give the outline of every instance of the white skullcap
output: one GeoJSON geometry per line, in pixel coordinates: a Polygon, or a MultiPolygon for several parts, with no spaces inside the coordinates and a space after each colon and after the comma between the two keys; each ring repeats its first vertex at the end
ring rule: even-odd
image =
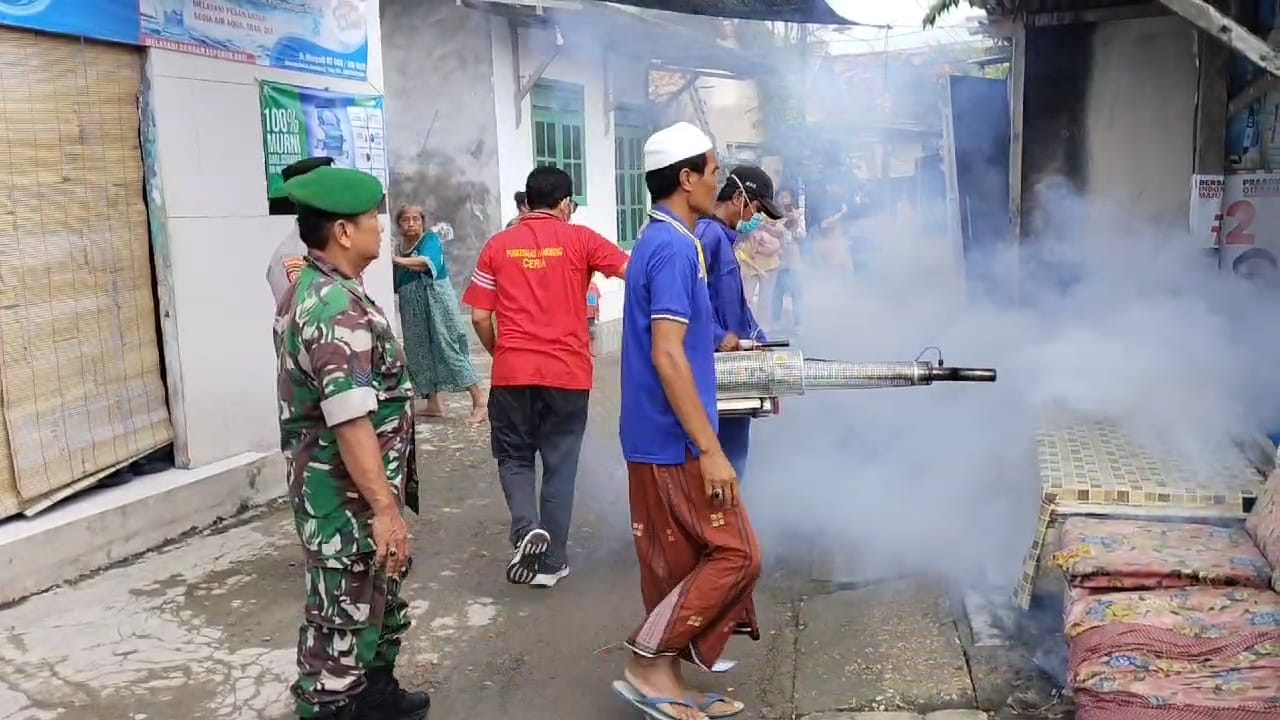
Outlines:
{"type": "Polygon", "coordinates": [[[712,140],[697,127],[687,122],[679,122],[652,134],[644,145],[644,169],[646,173],[670,166],[685,159],[705,153],[713,148],[712,140]]]}

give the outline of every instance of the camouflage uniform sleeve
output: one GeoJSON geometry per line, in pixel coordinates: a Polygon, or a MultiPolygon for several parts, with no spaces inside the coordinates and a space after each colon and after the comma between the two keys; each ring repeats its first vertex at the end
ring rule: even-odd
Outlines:
{"type": "Polygon", "coordinates": [[[374,339],[372,319],[367,307],[358,301],[339,283],[323,289],[309,307],[299,308],[299,327],[300,343],[299,364],[315,381],[320,391],[320,406],[327,425],[332,427],[369,414],[377,410],[378,398],[374,381],[374,339]]]}

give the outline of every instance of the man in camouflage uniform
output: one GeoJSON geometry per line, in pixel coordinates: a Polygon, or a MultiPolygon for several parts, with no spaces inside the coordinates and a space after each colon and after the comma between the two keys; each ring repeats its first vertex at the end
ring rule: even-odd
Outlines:
{"type": "Polygon", "coordinates": [[[360,273],[380,254],[381,225],[377,212],[383,197],[382,183],[370,175],[351,169],[321,167],[287,181],[285,191],[298,208],[299,236],[308,249],[305,266],[277,309],[275,331],[281,433],[296,528],[306,554],[306,600],[298,647],[299,678],[293,687],[299,717],[332,720],[419,720],[427,715],[429,696],[403,691],[392,673],[403,636],[411,624],[399,588],[410,563],[408,530],[401,513],[405,503],[417,511],[414,458],[413,393],[403,351],[386,317],[359,281],[360,273]]]}

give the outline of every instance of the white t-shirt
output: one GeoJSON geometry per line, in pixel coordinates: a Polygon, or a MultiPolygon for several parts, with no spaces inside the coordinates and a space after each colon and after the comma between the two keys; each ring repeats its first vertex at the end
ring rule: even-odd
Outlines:
{"type": "Polygon", "coordinates": [[[291,286],[285,268],[285,263],[292,258],[304,257],[307,253],[307,249],[301,240],[297,229],[295,226],[286,237],[277,247],[267,267],[266,277],[269,284],[277,306],[286,294],[291,286]]]}

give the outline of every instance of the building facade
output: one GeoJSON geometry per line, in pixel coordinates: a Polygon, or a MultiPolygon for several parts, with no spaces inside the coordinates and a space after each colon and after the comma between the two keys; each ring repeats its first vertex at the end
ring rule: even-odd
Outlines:
{"type": "MultiPolygon", "coordinates": [[[[688,18],[601,3],[563,2],[541,4],[511,0],[422,3],[411,0],[383,0],[388,115],[395,201],[423,203],[434,218],[454,224],[456,238],[448,253],[456,283],[464,283],[484,241],[516,213],[513,197],[533,167],[548,164],[564,168],[574,179],[579,208],[573,221],[593,228],[627,249],[647,219],[648,199],[643,180],[642,149],[645,138],[656,128],[679,119],[694,122],[719,139],[722,152],[732,143],[759,143],[759,137],[738,130],[754,109],[754,92],[738,89],[715,96],[721,101],[711,107],[700,99],[699,90],[719,84],[751,85],[754,81],[705,76],[750,75],[759,69],[729,42],[718,38],[722,21],[712,18],[688,18]],[[680,87],[665,94],[652,92],[654,75],[675,78],[680,87]]],[[[601,292],[599,341],[602,351],[612,350],[620,341],[622,282],[597,277],[601,292]]]]}
{"type": "MultiPolygon", "coordinates": [[[[168,6],[156,0],[99,0],[58,4],[57,12],[0,16],[1,177],[8,183],[0,225],[0,348],[0,395],[3,408],[0,456],[0,565],[5,576],[0,603],[24,597],[285,492],[276,415],[275,358],[271,334],[274,304],[265,279],[266,264],[293,220],[269,213],[268,176],[272,146],[264,134],[262,89],[271,82],[295,89],[294,96],[374,97],[382,95],[382,59],[377,2],[342,2],[327,10],[259,10],[239,0],[168,6]],[[142,457],[172,448],[173,468],[114,487],[89,489],[142,457]]],[[[351,165],[369,167],[382,134],[353,128],[349,112],[341,131],[365,144],[345,149],[351,165]]],[[[365,274],[369,292],[394,315],[389,261],[383,258],[365,274]]],[[[296,126],[294,137],[310,137],[315,129],[296,126]]],[[[299,142],[290,152],[319,155],[299,142]]]]}
{"type": "MultiPolygon", "coordinates": [[[[600,3],[574,3],[554,12],[510,2],[363,0],[265,10],[246,0],[188,3],[163,0],[79,0],[55,16],[0,17],[1,174],[11,189],[0,203],[0,563],[5,575],[0,603],[21,598],[285,493],[277,423],[272,297],[263,275],[276,246],[291,230],[292,217],[273,213],[268,197],[284,164],[322,153],[386,178],[389,190],[384,256],[365,272],[365,287],[393,318],[391,217],[400,203],[422,203],[433,218],[453,224],[456,238],[446,250],[455,282],[465,283],[482,244],[516,212],[512,198],[534,166],[554,163],[575,177],[580,208],[574,219],[629,247],[647,216],[640,151],[649,132],[682,112],[649,99],[649,70],[657,62],[686,71],[692,83],[709,67],[722,74],[751,66],[737,51],[659,16],[600,3]],[[173,468],[109,488],[93,488],[143,458],[172,450],[173,468]]],[[[606,350],[620,338],[621,282],[601,280],[601,342],[606,350]]]]}

